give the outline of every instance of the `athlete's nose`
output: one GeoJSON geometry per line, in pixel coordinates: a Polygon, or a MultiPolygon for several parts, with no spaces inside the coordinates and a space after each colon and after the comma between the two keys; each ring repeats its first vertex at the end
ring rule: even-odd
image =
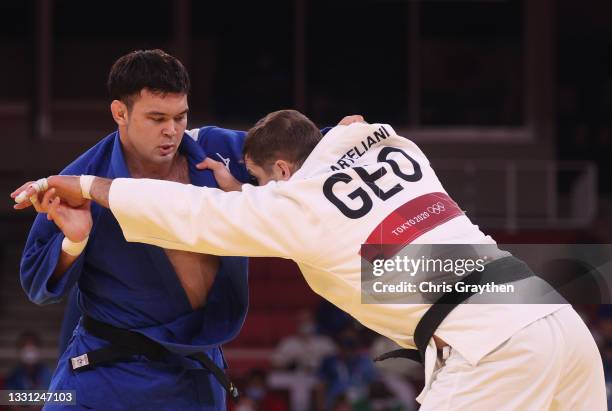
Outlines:
{"type": "Polygon", "coordinates": [[[177,126],[175,121],[173,120],[169,120],[169,121],[162,130],[162,132],[165,136],[172,137],[176,136],[177,132],[177,126]]]}

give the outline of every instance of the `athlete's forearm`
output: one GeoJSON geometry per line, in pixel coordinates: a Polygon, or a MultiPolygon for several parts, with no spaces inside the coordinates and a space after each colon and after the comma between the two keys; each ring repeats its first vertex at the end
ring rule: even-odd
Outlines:
{"type": "Polygon", "coordinates": [[[163,180],[118,178],[114,180],[108,196],[113,195],[110,209],[118,222],[128,242],[140,242],[172,249],[218,255],[282,257],[308,261],[310,251],[306,252],[304,244],[311,244],[312,232],[308,228],[300,227],[288,220],[303,221],[304,206],[292,197],[278,193],[277,186],[272,184],[262,187],[245,186],[242,192],[224,192],[216,188],[200,187],[163,180]],[[300,232],[300,238],[295,240],[296,232],[300,232]]]}
{"type": "MultiPolygon", "coordinates": [[[[95,177],[93,181],[89,192],[92,199],[101,205],[107,208],[109,207],[108,197],[112,180],[103,178],[95,177]]],[[[70,267],[78,257],[78,255],[74,256],[62,250],[58,263],[54,271],[51,279],[51,283],[58,281],[70,267]]],[[[73,193],[76,195],[79,193],[73,193]]]]}
{"type": "Polygon", "coordinates": [[[52,285],[56,282],[59,281],[66,272],[74,262],[74,261],[78,259],[79,255],[73,256],[62,250],[56,267],[49,281],[50,285],[52,285]]]}
{"type": "Polygon", "coordinates": [[[109,203],[109,194],[113,179],[102,178],[100,177],[95,177],[92,184],[90,189],[90,193],[91,199],[100,205],[106,208],[110,208],[109,203]]]}

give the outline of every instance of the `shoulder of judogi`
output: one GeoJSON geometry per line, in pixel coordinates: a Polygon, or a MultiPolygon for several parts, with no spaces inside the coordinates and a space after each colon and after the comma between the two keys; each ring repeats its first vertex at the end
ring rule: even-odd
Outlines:
{"type": "Polygon", "coordinates": [[[116,133],[111,133],[78,157],[62,170],[59,174],[66,175],[71,175],[90,174],[94,175],[105,176],[104,170],[108,168],[109,165],[116,133]]]}
{"type": "Polygon", "coordinates": [[[228,129],[215,126],[203,126],[205,127],[196,128],[186,131],[185,133],[205,149],[213,149],[225,146],[231,146],[238,149],[241,152],[246,132],[244,131],[228,129]]]}
{"type": "Polygon", "coordinates": [[[199,144],[207,155],[214,160],[224,163],[235,177],[242,182],[248,182],[250,178],[243,161],[242,156],[242,151],[246,132],[242,131],[222,128],[215,126],[207,126],[186,131],[186,134],[199,144]]]}

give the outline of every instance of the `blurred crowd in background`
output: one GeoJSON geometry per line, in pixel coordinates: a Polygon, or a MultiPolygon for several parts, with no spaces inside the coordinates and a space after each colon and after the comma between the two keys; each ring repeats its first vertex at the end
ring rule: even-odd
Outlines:
{"type": "MultiPolygon", "coordinates": [[[[486,231],[527,244],[553,242],[610,243],[612,171],[612,2],[561,0],[502,0],[439,2],[391,0],[336,1],[306,0],[236,3],[158,0],[143,2],[54,0],[27,0],[0,4],[0,49],[5,57],[0,82],[0,119],[7,144],[0,152],[0,183],[5,194],[34,173],[58,171],[66,153],[78,153],[114,129],[104,86],[110,64],[119,56],[135,48],[163,48],[179,57],[190,71],[193,83],[190,125],[214,124],[245,129],[267,112],[291,106],[303,111],[322,127],[335,124],[344,114],[362,114],[371,121],[391,123],[397,129],[435,128],[436,132],[472,130],[482,141],[453,145],[425,140],[424,149],[431,158],[546,159],[557,161],[584,161],[597,167],[598,214],[583,227],[524,229],[520,221],[508,234],[503,227],[482,227],[486,231]],[[512,135],[514,129],[535,130],[535,141],[504,141],[497,155],[487,133],[512,135]],[[61,147],[28,171],[29,148],[44,144],[61,147]],[[43,129],[38,120],[48,115],[52,127],[43,129]]],[[[405,359],[374,363],[373,357],[398,347],[394,343],[367,330],[338,309],[322,301],[309,290],[295,269],[273,265],[251,271],[251,310],[242,334],[225,349],[229,370],[243,393],[239,402],[229,405],[233,411],[411,411],[419,408],[414,399],[423,385],[421,367],[405,359]],[[278,286],[266,301],[261,295],[273,283],[278,286]],[[253,275],[262,270],[275,277],[253,275]],[[289,297],[278,298],[289,289],[289,297]]],[[[8,202],[1,211],[0,332],[0,389],[45,389],[55,366],[62,307],[33,309],[18,285],[19,257],[32,215],[14,215],[8,202]]],[[[590,328],[600,348],[612,399],[612,306],[586,305],[576,307],[590,328]]],[[[573,179],[560,177],[556,191],[568,191],[573,179]]],[[[447,188],[454,195],[452,181],[447,188]]]]}
{"type": "MultiPolygon", "coordinates": [[[[229,411],[411,411],[419,409],[415,399],[422,387],[422,366],[408,360],[397,359],[375,364],[372,359],[381,354],[400,347],[391,341],[364,328],[338,309],[326,302],[321,302],[315,313],[307,310],[300,311],[296,317],[296,333],[284,337],[270,352],[269,362],[264,366],[250,368],[238,377],[241,394],[239,402],[229,402],[229,411]]],[[[14,367],[6,376],[0,376],[0,389],[21,390],[47,389],[53,368],[42,358],[40,337],[35,332],[26,332],[19,336],[15,346],[16,358],[14,367]]],[[[607,383],[612,394],[612,305],[598,305],[575,307],[590,328],[601,351],[607,383]]],[[[7,407],[1,410],[41,409],[36,407],[7,407]]]]}

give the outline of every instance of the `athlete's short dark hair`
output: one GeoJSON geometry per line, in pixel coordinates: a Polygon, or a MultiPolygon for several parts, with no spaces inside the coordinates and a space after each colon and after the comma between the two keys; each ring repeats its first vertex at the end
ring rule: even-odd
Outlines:
{"type": "Polygon", "coordinates": [[[174,57],[159,49],[152,50],[135,50],[121,57],[113,64],[108,77],[107,86],[111,99],[123,101],[130,109],[135,97],[139,95],[142,90],[146,89],[154,93],[165,94],[169,93],[188,94],[190,87],[189,75],[180,61],[174,57]]]}
{"type": "Polygon", "coordinates": [[[313,122],[301,113],[295,110],[281,110],[268,114],[257,122],[248,132],[244,143],[243,154],[257,165],[267,170],[279,158],[292,162],[299,167],[322,138],[321,132],[313,122]]]}

